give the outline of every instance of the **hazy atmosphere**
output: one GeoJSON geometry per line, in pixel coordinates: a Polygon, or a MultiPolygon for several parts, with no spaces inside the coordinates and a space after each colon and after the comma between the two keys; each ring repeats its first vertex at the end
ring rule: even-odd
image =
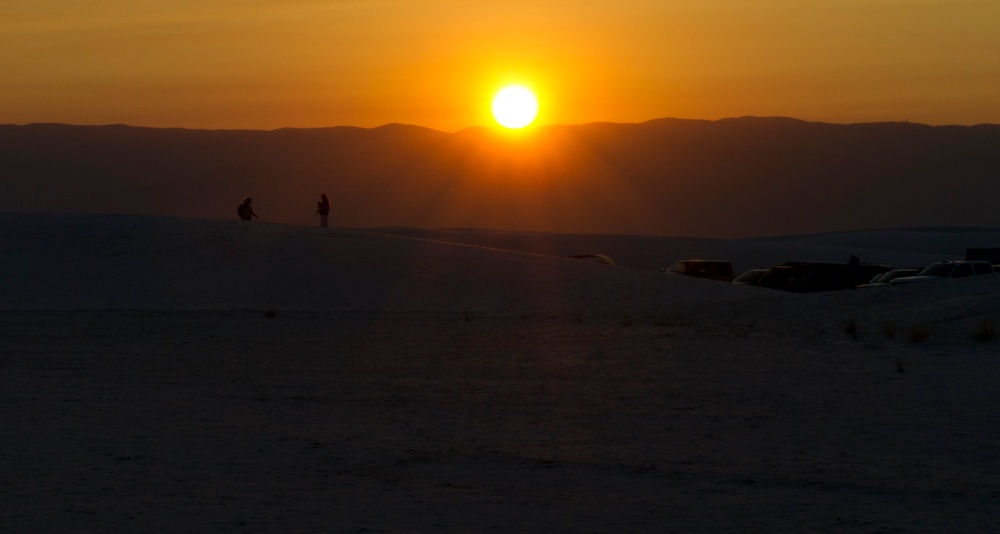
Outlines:
{"type": "Polygon", "coordinates": [[[0,8],[0,123],[60,122],[78,124],[124,124],[161,127],[266,129],[347,125],[373,128],[388,123],[413,124],[449,132],[490,123],[490,96],[502,85],[519,82],[535,90],[540,102],[538,124],[577,124],[597,121],[639,122],[662,117],[713,119],[745,115],[786,116],[825,122],[911,121],[932,124],[999,123],[1000,49],[1000,4],[992,0],[864,1],[731,0],[683,1],[623,0],[466,2],[461,0],[291,0],[183,0],[171,2],[114,0],[102,2],[6,0],[0,8]]]}

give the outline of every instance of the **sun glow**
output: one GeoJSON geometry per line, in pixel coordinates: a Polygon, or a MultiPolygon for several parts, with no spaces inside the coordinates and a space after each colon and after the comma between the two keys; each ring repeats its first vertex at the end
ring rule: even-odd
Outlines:
{"type": "Polygon", "coordinates": [[[528,88],[518,85],[511,85],[503,88],[496,94],[492,102],[492,110],[494,118],[500,125],[510,129],[519,129],[530,125],[534,120],[538,111],[538,102],[535,96],[528,88]]]}

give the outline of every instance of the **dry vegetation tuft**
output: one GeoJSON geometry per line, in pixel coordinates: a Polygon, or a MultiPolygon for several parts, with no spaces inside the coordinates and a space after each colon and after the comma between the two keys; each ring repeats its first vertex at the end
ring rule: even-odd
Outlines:
{"type": "Polygon", "coordinates": [[[909,328],[908,338],[911,343],[919,342],[927,340],[931,335],[931,330],[929,326],[925,324],[914,324],[909,328]]]}
{"type": "Polygon", "coordinates": [[[973,331],[972,338],[981,343],[991,341],[997,338],[998,334],[996,329],[992,324],[988,318],[983,320],[977,328],[973,331]]]}

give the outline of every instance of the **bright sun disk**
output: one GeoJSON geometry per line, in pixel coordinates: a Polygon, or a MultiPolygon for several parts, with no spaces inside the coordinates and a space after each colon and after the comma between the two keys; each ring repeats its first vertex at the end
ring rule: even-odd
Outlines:
{"type": "Polygon", "coordinates": [[[517,129],[530,125],[536,117],[538,110],[538,103],[533,93],[525,87],[518,85],[503,87],[495,96],[492,103],[493,116],[498,123],[506,128],[517,129]]]}

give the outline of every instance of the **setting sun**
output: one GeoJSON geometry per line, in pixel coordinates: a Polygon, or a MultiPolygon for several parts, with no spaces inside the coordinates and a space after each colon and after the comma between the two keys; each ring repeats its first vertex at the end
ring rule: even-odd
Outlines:
{"type": "Polygon", "coordinates": [[[493,116],[498,123],[506,128],[517,129],[530,125],[536,117],[538,110],[538,101],[532,92],[524,86],[512,85],[501,89],[495,96],[492,103],[493,116]]]}

